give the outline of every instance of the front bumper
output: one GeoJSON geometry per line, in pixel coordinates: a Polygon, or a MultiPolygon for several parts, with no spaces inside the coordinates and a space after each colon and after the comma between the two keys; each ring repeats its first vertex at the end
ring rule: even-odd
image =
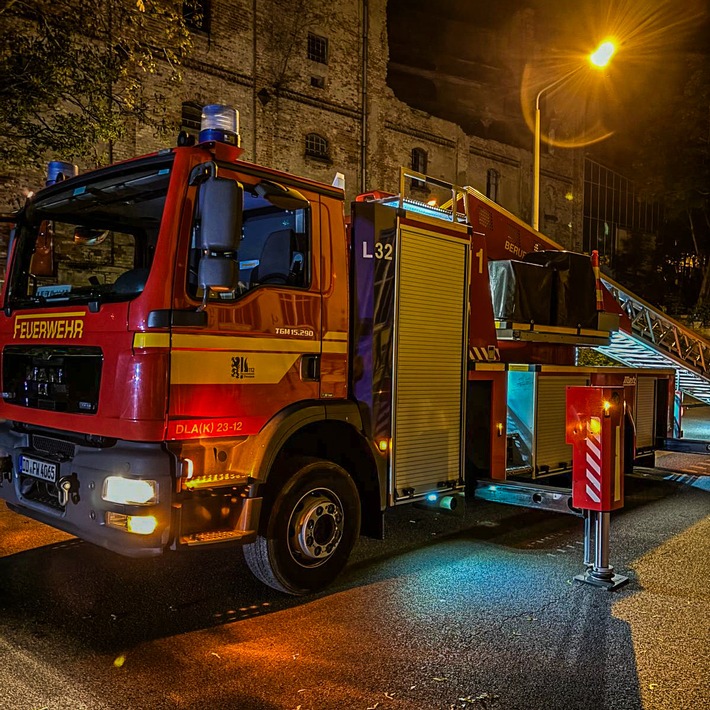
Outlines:
{"type": "Polygon", "coordinates": [[[129,557],[146,557],[160,555],[172,542],[173,501],[175,497],[175,459],[160,443],[120,442],[101,448],[79,443],[57,432],[41,431],[25,433],[13,430],[7,422],[0,425],[0,496],[12,510],[76,536],[84,540],[129,557]],[[104,501],[102,495],[106,478],[114,475],[157,481],[157,503],[143,506],[118,504],[104,501]],[[107,526],[106,521],[108,512],[132,516],[152,515],[158,520],[155,531],[147,535],[130,533],[123,529],[107,526]],[[56,465],[56,484],[21,473],[19,459],[23,456],[56,465]]]}

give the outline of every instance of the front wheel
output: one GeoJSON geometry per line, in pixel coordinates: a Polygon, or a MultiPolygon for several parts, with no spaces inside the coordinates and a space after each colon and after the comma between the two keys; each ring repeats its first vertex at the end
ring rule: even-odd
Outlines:
{"type": "Polygon", "coordinates": [[[244,546],[245,560],[253,574],[266,585],[283,592],[295,595],[307,594],[327,586],[343,569],[359,535],[360,523],[360,503],[357,488],[352,478],[341,466],[329,461],[307,458],[292,459],[279,477],[281,483],[272,483],[273,488],[265,497],[264,517],[256,542],[244,546]]]}

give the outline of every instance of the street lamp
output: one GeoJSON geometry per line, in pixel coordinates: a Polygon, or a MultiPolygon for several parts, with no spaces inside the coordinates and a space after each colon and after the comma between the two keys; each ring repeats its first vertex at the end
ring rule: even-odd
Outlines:
{"type": "MultiPolygon", "coordinates": [[[[540,99],[544,93],[558,86],[583,69],[587,64],[581,64],[553,82],[544,87],[537,93],[535,103],[534,161],[533,170],[534,174],[533,197],[533,228],[537,231],[539,226],[540,178],[541,127],[540,99]]],[[[587,58],[594,67],[601,68],[607,66],[616,49],[615,43],[606,40],[593,52],[587,58]]]]}

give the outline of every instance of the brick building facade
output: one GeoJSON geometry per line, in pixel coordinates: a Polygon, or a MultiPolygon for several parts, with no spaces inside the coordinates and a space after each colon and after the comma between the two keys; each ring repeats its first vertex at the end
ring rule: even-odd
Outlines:
{"type": "MultiPolygon", "coordinates": [[[[166,86],[171,114],[187,128],[194,128],[201,104],[228,103],[239,109],[244,159],[331,183],[337,171],[345,175],[347,197],[372,188],[398,192],[400,166],[414,167],[445,180],[478,188],[525,221],[530,221],[532,194],[532,150],[467,134],[459,125],[414,108],[397,99],[387,82],[388,56],[387,0],[346,0],[340,3],[309,0],[201,0],[204,14],[194,25],[192,53],[184,65],[183,82],[177,87],[166,86]]],[[[541,228],[551,237],[570,248],[581,249],[583,157],[576,151],[559,151],[542,157],[541,228]]],[[[17,206],[22,194],[42,183],[40,175],[8,175],[0,187],[5,195],[3,211],[17,206]]],[[[114,147],[117,160],[165,147],[147,130],[138,129],[133,140],[114,147]]]]}

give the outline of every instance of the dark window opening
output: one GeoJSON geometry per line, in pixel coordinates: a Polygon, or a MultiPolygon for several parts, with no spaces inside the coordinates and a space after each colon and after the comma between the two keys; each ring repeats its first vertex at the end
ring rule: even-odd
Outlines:
{"type": "Polygon", "coordinates": [[[594,161],[587,159],[585,163],[585,172],[583,218],[584,222],[583,249],[588,252],[597,249],[608,265],[615,267],[619,252],[629,251],[622,243],[623,238],[617,235],[633,234],[657,235],[664,218],[660,203],[645,202],[639,195],[634,182],[594,161]]]}
{"type": "Polygon", "coordinates": [[[493,201],[497,203],[499,199],[500,174],[498,170],[492,168],[487,170],[486,189],[486,196],[493,201]]]}
{"type": "Polygon", "coordinates": [[[209,32],[210,0],[183,0],[183,18],[187,27],[193,30],[205,32],[209,32]]]}
{"type": "Polygon", "coordinates": [[[328,63],[328,39],[324,37],[312,33],[308,33],[307,44],[307,55],[308,59],[319,63],[326,64],[328,63]]]}
{"type": "MultiPolygon", "coordinates": [[[[421,148],[413,148],[411,154],[411,166],[412,170],[425,175],[428,167],[428,159],[427,152],[421,148]]],[[[422,189],[426,189],[426,184],[424,181],[412,179],[412,188],[422,189]]]]}
{"type": "Polygon", "coordinates": [[[199,133],[201,126],[202,107],[197,102],[185,102],[182,104],[181,123],[181,129],[192,135],[199,133]]]}
{"type": "Polygon", "coordinates": [[[544,149],[545,153],[550,155],[554,155],[555,151],[556,129],[554,125],[551,125],[547,133],[547,138],[544,142],[544,149]]]}
{"type": "Polygon", "coordinates": [[[315,88],[323,89],[325,86],[325,81],[324,77],[318,76],[311,76],[310,81],[311,86],[315,88]]]}

